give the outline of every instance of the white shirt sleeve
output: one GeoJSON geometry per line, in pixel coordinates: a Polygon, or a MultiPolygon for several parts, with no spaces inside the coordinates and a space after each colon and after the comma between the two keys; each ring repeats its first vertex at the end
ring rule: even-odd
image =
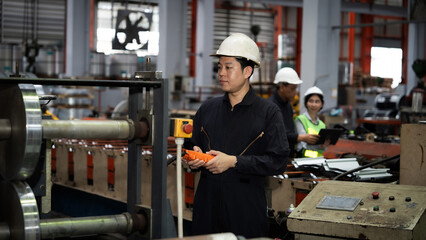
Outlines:
{"type": "MultiPolygon", "coordinates": [[[[296,119],[295,122],[295,126],[296,130],[299,135],[301,134],[305,134],[307,133],[302,123],[299,119],[296,119]]],[[[307,145],[307,143],[303,141],[299,141],[297,144],[296,149],[297,152],[301,151],[302,149],[306,149],[307,145]]]]}

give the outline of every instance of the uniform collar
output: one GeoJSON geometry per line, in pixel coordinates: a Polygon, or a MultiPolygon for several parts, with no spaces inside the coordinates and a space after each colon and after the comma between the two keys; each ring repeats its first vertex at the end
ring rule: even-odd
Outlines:
{"type": "Polygon", "coordinates": [[[305,110],[304,114],[313,124],[318,125],[319,121],[319,117],[317,115],[317,118],[315,120],[316,123],[314,123],[313,118],[312,120],[308,112],[306,111],[305,110]]]}
{"type": "Polygon", "coordinates": [[[278,93],[278,91],[277,89],[274,93],[274,95],[273,95],[277,102],[283,105],[287,104],[289,101],[284,101],[278,93]]]}
{"type": "MultiPolygon", "coordinates": [[[[253,103],[257,96],[253,89],[251,85],[249,90],[246,94],[241,102],[236,105],[251,105],[253,103]]],[[[224,95],[224,101],[230,103],[229,96],[227,92],[224,95]]]]}

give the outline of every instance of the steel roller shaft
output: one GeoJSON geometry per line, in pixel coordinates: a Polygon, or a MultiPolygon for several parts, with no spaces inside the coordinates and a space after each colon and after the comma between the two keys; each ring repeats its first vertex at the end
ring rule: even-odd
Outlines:
{"type": "MultiPolygon", "coordinates": [[[[81,139],[132,139],[135,137],[146,137],[149,131],[148,125],[143,122],[140,122],[135,125],[132,120],[42,120],[42,135],[44,139],[66,138],[81,139]]],[[[0,119],[0,140],[7,139],[11,136],[12,128],[8,119],[0,119]]]]}
{"type": "Polygon", "coordinates": [[[99,216],[93,217],[69,218],[64,218],[40,220],[40,228],[41,238],[44,239],[60,237],[69,237],[89,235],[97,234],[116,233],[131,233],[133,226],[133,220],[130,214],[126,213],[118,215],[99,216]]]}

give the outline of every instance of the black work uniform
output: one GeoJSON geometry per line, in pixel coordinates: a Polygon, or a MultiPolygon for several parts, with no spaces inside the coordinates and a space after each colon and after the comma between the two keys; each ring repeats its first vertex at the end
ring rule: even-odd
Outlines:
{"type": "Polygon", "coordinates": [[[290,103],[290,101],[283,101],[281,97],[279,95],[277,91],[275,91],[273,95],[267,99],[275,103],[280,109],[286,130],[287,139],[289,144],[290,152],[289,157],[293,159],[295,151],[295,146],[297,143],[298,134],[295,130],[294,122],[294,118],[293,116],[294,114],[293,109],[290,103]]]}
{"type": "Polygon", "coordinates": [[[217,150],[227,154],[237,156],[238,163],[237,168],[231,168],[220,174],[213,174],[201,167],[201,174],[194,200],[193,219],[192,223],[193,235],[207,234],[223,232],[231,232],[237,235],[247,237],[264,237],[267,233],[267,205],[264,187],[265,176],[284,173],[288,157],[288,145],[281,113],[276,105],[257,96],[251,88],[242,101],[232,108],[227,93],[223,96],[208,100],[201,105],[194,118],[194,125],[193,136],[190,143],[186,147],[194,145],[198,146],[205,152],[211,150],[217,150]]]}

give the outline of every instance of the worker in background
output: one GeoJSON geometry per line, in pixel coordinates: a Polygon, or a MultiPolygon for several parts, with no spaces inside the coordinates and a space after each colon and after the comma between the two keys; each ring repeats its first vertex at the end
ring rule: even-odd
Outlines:
{"type": "Polygon", "coordinates": [[[190,169],[201,169],[201,174],[194,200],[192,227],[194,235],[208,234],[224,232],[231,232],[238,236],[243,236],[247,238],[260,237],[265,237],[267,233],[267,202],[264,188],[265,176],[281,174],[285,171],[289,149],[286,137],[281,134],[285,129],[279,109],[276,105],[256,95],[249,82],[249,78],[253,73],[254,68],[260,66],[260,57],[259,50],[255,42],[246,35],[239,33],[234,33],[224,40],[215,54],[210,55],[219,58],[218,67],[218,78],[225,95],[205,101],[198,110],[194,118],[194,128],[192,138],[185,144],[185,148],[214,155],[216,156],[206,163],[200,160],[188,161],[190,169]]]}
{"type": "MultiPolygon", "coordinates": [[[[307,110],[303,114],[296,117],[295,122],[296,130],[299,135],[308,134],[313,134],[319,137],[319,131],[326,128],[325,123],[318,118],[318,112],[322,109],[324,105],[324,101],[323,92],[317,87],[315,86],[308,89],[307,90],[304,95],[304,105],[307,110]]],[[[312,143],[308,143],[304,141],[300,141],[297,145],[296,149],[298,157],[313,157],[311,158],[322,156],[323,151],[325,147],[330,143],[326,141],[323,145],[312,143]]]]}
{"type": "Polygon", "coordinates": [[[302,82],[295,70],[289,67],[284,67],[277,72],[274,80],[274,84],[276,84],[276,90],[272,96],[268,99],[276,104],[281,109],[282,116],[286,130],[286,134],[288,141],[290,149],[289,157],[291,158],[295,157],[295,146],[298,142],[303,141],[309,144],[315,144],[319,140],[319,136],[314,134],[298,134],[295,130],[294,123],[293,110],[291,104],[297,93],[297,88],[302,82]]]}

